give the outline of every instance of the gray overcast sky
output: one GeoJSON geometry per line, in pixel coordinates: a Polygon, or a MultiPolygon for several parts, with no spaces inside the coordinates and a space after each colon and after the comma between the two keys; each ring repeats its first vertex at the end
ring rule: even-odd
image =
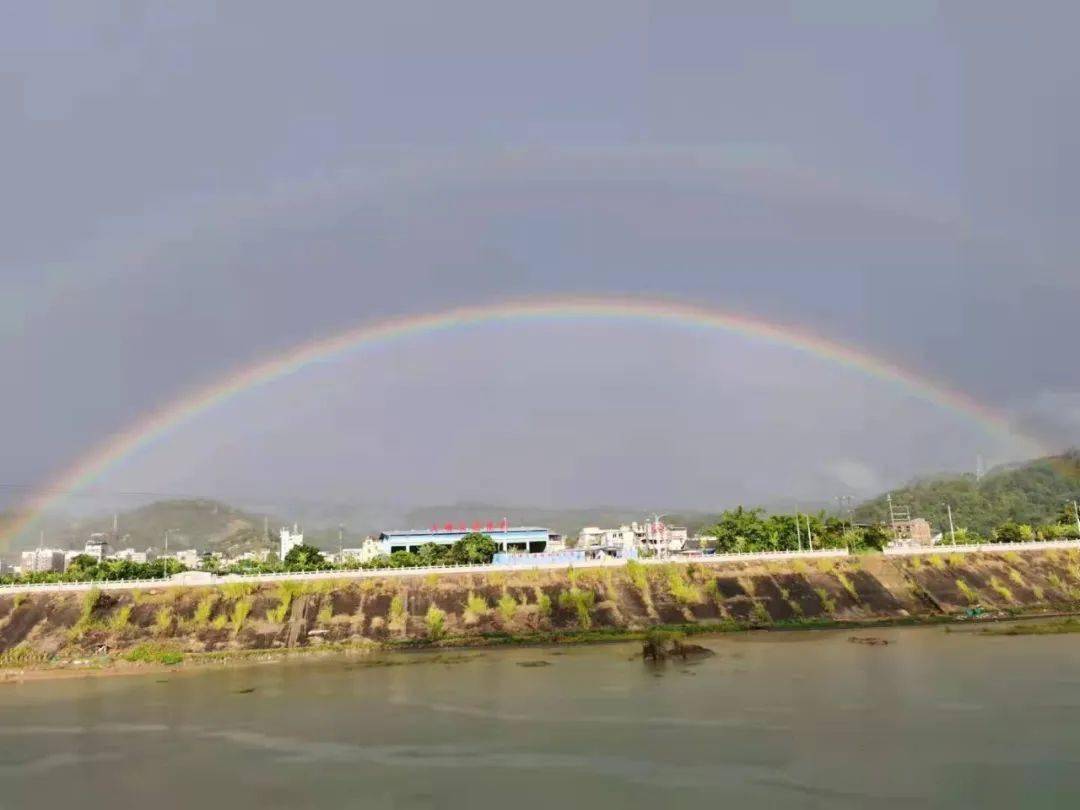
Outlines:
{"type": "MultiPolygon", "coordinates": [[[[1003,412],[1056,447],[1080,443],[1080,374],[1076,360],[1080,179],[1075,2],[810,2],[285,3],[188,1],[180,4],[40,2],[10,11],[2,29],[0,251],[1,484],[39,484],[140,415],[249,362],[311,338],[379,318],[511,297],[576,293],[673,297],[796,324],[919,370],[1003,412]]],[[[415,339],[308,371],[236,399],[120,465],[100,487],[260,497],[276,493],[414,504],[476,498],[542,505],[618,503],[660,508],[868,493],[918,473],[1014,457],[1017,448],[892,388],[814,359],[731,335],[701,336],[654,325],[559,323],[415,339]]]]}

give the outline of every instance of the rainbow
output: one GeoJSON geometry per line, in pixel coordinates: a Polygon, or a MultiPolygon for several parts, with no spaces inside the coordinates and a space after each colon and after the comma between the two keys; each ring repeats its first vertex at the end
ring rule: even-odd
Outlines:
{"type": "Polygon", "coordinates": [[[407,338],[435,334],[483,324],[592,319],[663,323],[689,328],[724,331],[806,353],[893,385],[912,395],[954,413],[993,434],[1014,443],[1019,440],[1040,452],[1045,451],[1036,440],[1016,433],[1005,416],[966,395],[870,353],[847,346],[798,328],[745,315],[669,300],[596,297],[561,297],[510,301],[393,318],[361,325],[331,336],[308,342],[239,370],[214,383],[167,404],[118,433],[75,462],[31,498],[17,520],[9,524],[7,533],[13,537],[28,528],[44,511],[70,493],[84,489],[123,460],[165,436],[183,424],[248,389],[291,375],[314,363],[327,361],[361,348],[368,348],[407,338]]]}

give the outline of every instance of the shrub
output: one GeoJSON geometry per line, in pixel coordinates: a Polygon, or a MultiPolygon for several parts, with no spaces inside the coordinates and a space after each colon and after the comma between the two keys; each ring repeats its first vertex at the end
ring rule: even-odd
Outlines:
{"type": "Polygon", "coordinates": [[[538,597],[537,604],[539,613],[541,617],[546,618],[550,617],[552,612],[552,603],[550,598],[547,594],[541,593],[538,597]]]}
{"type": "Polygon", "coordinates": [[[646,566],[635,560],[630,560],[626,563],[625,570],[626,576],[636,589],[643,594],[648,588],[648,582],[646,566]]]}
{"type": "Polygon", "coordinates": [[[428,632],[429,637],[433,640],[438,640],[445,634],[444,625],[446,617],[446,613],[433,604],[429,608],[425,615],[425,622],[428,632]]]}
{"type": "Polygon", "coordinates": [[[836,613],[836,606],[835,602],[825,589],[820,587],[814,589],[823,606],[824,611],[828,614],[836,613]]]}
{"type": "Polygon", "coordinates": [[[12,611],[17,610],[26,600],[29,595],[25,592],[14,594],[12,601],[12,611]]]}
{"type": "Polygon", "coordinates": [[[837,569],[833,573],[836,578],[850,595],[853,600],[857,603],[861,602],[860,597],[852,581],[847,576],[845,573],[837,569]]]}
{"type": "Polygon", "coordinates": [[[221,613],[212,620],[211,625],[214,630],[221,630],[225,628],[229,620],[229,616],[225,613],[221,613]]]}
{"type": "Polygon", "coordinates": [[[252,606],[252,599],[249,597],[245,597],[238,600],[233,607],[231,620],[234,633],[239,633],[251,610],[252,606]]]}
{"type": "Polygon", "coordinates": [[[962,579],[958,579],[954,582],[959,590],[968,601],[969,603],[974,604],[978,601],[978,597],[968,584],[962,579]]]}
{"type": "Polygon", "coordinates": [[[752,620],[758,624],[771,624],[772,620],[763,603],[755,599],[752,612],[752,620]]]}
{"type": "Polygon", "coordinates": [[[667,570],[667,582],[670,593],[677,603],[684,606],[700,603],[702,598],[699,588],[687,582],[677,567],[673,566],[667,570]]]}
{"type": "Polygon", "coordinates": [[[504,624],[509,624],[513,619],[516,613],[518,607],[518,603],[512,595],[507,592],[502,595],[498,602],[498,610],[504,624]]]}
{"type": "Polygon", "coordinates": [[[403,598],[399,593],[392,598],[389,610],[389,625],[392,629],[404,631],[407,625],[407,617],[403,598]]]}
{"type": "Polygon", "coordinates": [[[1034,585],[1032,589],[1034,596],[1037,602],[1044,602],[1044,589],[1038,585],[1034,585]]]}
{"type": "Polygon", "coordinates": [[[723,597],[720,591],[718,580],[715,577],[710,579],[704,587],[704,594],[706,598],[718,604],[723,603],[723,597]]]}
{"type": "Polygon", "coordinates": [[[934,554],[927,556],[927,562],[933,567],[938,570],[944,570],[946,566],[946,561],[941,555],[934,554]]]}
{"type": "Polygon", "coordinates": [[[473,591],[469,591],[467,599],[466,609],[463,616],[466,622],[471,623],[475,623],[488,613],[488,603],[483,597],[475,595],[473,591]]]}
{"type": "Polygon", "coordinates": [[[332,620],[333,614],[332,605],[328,602],[321,607],[317,615],[317,622],[320,624],[329,624],[332,620]]]}
{"type": "Polygon", "coordinates": [[[1013,569],[1009,571],[1009,579],[1015,584],[1020,587],[1025,587],[1025,582],[1022,576],[1019,571],[1013,569]]]}
{"type": "Polygon", "coordinates": [[[564,609],[573,609],[576,613],[580,629],[586,630],[591,627],[591,616],[590,611],[595,600],[595,595],[590,591],[585,591],[574,587],[569,590],[561,592],[559,598],[559,606],[564,609]]]}
{"type": "Polygon", "coordinates": [[[991,578],[990,585],[993,590],[1005,601],[1009,603],[1013,602],[1013,594],[1001,581],[998,577],[995,576],[991,578]]]}
{"type": "Polygon", "coordinates": [[[220,588],[223,595],[230,600],[234,600],[241,599],[250,595],[255,591],[255,584],[248,582],[231,582],[220,585],[220,588]]]}
{"type": "Polygon", "coordinates": [[[117,610],[110,619],[109,624],[109,628],[114,631],[120,631],[124,629],[128,626],[133,605],[124,605],[117,610]]]}
{"type": "Polygon", "coordinates": [[[166,605],[160,608],[155,614],[155,628],[158,633],[163,635],[166,634],[171,630],[173,622],[173,616],[171,607],[166,605]]]}
{"type": "Polygon", "coordinates": [[[267,620],[279,624],[284,623],[285,619],[292,604],[294,597],[302,592],[303,588],[302,584],[289,581],[278,583],[275,593],[275,596],[279,599],[279,603],[277,607],[272,609],[267,612],[267,620]]]}
{"type": "Polygon", "coordinates": [[[100,590],[96,588],[92,588],[84,594],[81,606],[81,612],[77,624],[84,627],[90,623],[91,617],[100,600],[101,594],[100,590]]]}
{"type": "Polygon", "coordinates": [[[208,623],[217,599],[217,594],[212,591],[199,601],[194,612],[193,618],[193,622],[196,627],[202,627],[207,625],[208,623]]]}

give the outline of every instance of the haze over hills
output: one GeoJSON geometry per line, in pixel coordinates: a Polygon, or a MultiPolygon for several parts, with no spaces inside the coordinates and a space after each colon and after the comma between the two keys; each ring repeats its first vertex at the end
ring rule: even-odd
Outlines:
{"type": "MultiPolygon", "coordinates": [[[[433,525],[499,522],[505,517],[511,525],[541,525],[563,534],[575,534],[583,525],[614,526],[648,517],[649,510],[620,507],[538,508],[474,502],[403,510],[385,509],[378,514],[367,508],[340,506],[332,510],[284,509],[279,513],[237,507],[211,498],[160,500],[117,513],[121,543],[139,549],[162,546],[166,530],[171,548],[192,548],[237,553],[274,543],[279,526],[296,522],[302,525],[308,542],[326,549],[339,546],[339,526],[343,525],[343,545],[356,545],[365,535],[389,528],[425,528],[433,525]]],[[[909,508],[913,516],[926,517],[938,532],[947,527],[946,504],[951,504],[956,525],[984,536],[1006,520],[1036,525],[1058,521],[1069,502],[1080,499],[1080,450],[997,468],[978,480],[971,474],[935,475],[892,490],[893,503],[909,508]]],[[[46,525],[46,545],[73,549],[82,546],[90,533],[113,529],[113,513],[75,520],[53,517],[46,525]]],[[[663,515],[668,524],[687,526],[692,533],[714,523],[719,513],[683,511],[663,515]]],[[[854,508],[851,516],[858,522],[881,522],[889,517],[885,493],[854,508]]],[[[9,552],[34,546],[37,538],[24,537],[9,552]]],[[[799,504],[803,512],[823,511],[824,504],[799,504]]],[[[0,531],[15,513],[0,513],[0,531]]],[[[778,505],[765,511],[787,512],[793,509],[790,505],[778,505]]]]}

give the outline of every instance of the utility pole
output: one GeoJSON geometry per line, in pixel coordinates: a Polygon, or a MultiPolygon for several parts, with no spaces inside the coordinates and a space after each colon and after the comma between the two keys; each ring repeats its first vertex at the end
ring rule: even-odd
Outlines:
{"type": "Polygon", "coordinates": [[[809,547],[810,551],[813,551],[813,544],[811,526],[810,524],[809,515],[806,515],[806,522],[808,539],[809,547]]]}
{"type": "Polygon", "coordinates": [[[1080,533],[1080,506],[1079,508],[1076,500],[1073,501],[1074,511],[1074,516],[1076,521],[1078,533],[1080,533]]]}
{"type": "Polygon", "coordinates": [[[800,513],[796,512],[795,525],[797,536],[798,549],[801,553],[802,549],[800,519],[801,516],[800,513]]]}
{"type": "Polygon", "coordinates": [[[343,549],[343,542],[344,524],[339,524],[339,550],[338,559],[339,565],[342,559],[343,549]]]}
{"type": "Polygon", "coordinates": [[[955,531],[951,509],[951,504],[946,504],[947,507],[949,523],[950,531],[951,542],[954,546],[956,542],[955,537],[955,531]]]}

